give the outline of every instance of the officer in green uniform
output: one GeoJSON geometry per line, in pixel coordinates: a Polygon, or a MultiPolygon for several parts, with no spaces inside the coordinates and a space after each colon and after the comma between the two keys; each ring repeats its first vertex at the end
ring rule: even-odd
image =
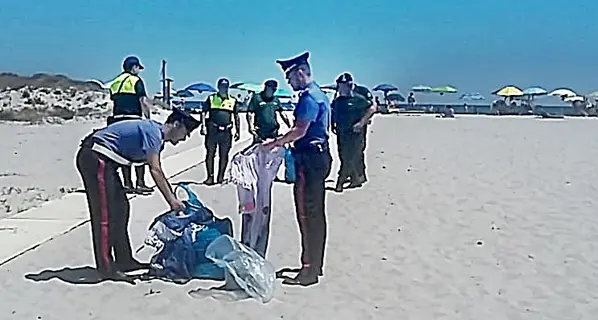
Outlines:
{"type": "Polygon", "coordinates": [[[249,102],[246,116],[250,134],[254,137],[254,143],[256,143],[275,138],[279,135],[280,126],[277,120],[277,112],[285,124],[290,128],[291,124],[289,120],[285,114],[280,101],[274,94],[277,90],[278,84],[276,80],[267,80],[264,84],[264,89],[262,92],[254,94],[249,102]]]}
{"type": "Polygon", "coordinates": [[[222,183],[229,158],[229,154],[232,144],[232,138],[237,142],[240,138],[240,124],[238,112],[239,107],[239,103],[236,99],[229,95],[229,87],[230,83],[228,79],[223,78],[218,80],[218,92],[209,96],[202,110],[202,123],[201,134],[205,135],[206,159],[205,161],[206,165],[207,177],[203,184],[210,185],[214,185],[214,161],[216,153],[216,149],[218,149],[219,165],[216,183],[222,183]],[[232,130],[234,121],[235,131],[233,136],[232,130]]]}
{"type": "MultiPolygon", "coordinates": [[[[362,131],[363,138],[362,143],[363,141],[360,155],[360,159],[358,165],[358,173],[362,182],[367,182],[366,168],[365,159],[365,153],[367,141],[368,125],[371,124],[371,120],[369,120],[362,131]]],[[[379,104],[374,98],[370,90],[366,86],[354,85],[354,93],[358,94],[364,97],[372,104],[372,108],[377,112],[379,104]]]]}
{"type": "MultiPolygon", "coordinates": [[[[107,125],[126,120],[150,119],[151,102],[147,96],[145,87],[143,81],[139,76],[139,72],[144,69],[137,57],[133,56],[128,56],[123,63],[123,72],[116,78],[112,82],[110,88],[110,96],[113,101],[113,115],[108,117],[107,125]]],[[[136,178],[136,188],[133,188],[132,177],[132,171],[130,167],[123,166],[121,169],[123,174],[124,186],[126,192],[148,193],[154,191],[144,183],[145,171],[145,165],[135,166],[136,178]]]]}
{"type": "Polygon", "coordinates": [[[354,89],[353,78],[349,73],[343,73],[337,78],[338,96],[333,102],[331,107],[332,111],[332,126],[333,130],[337,135],[337,144],[339,156],[341,163],[335,190],[338,192],[343,192],[343,184],[350,179],[350,187],[359,187],[364,183],[364,179],[361,174],[360,169],[361,156],[363,148],[364,130],[370,118],[375,111],[375,107],[370,100],[359,94],[355,93],[354,89]]]}

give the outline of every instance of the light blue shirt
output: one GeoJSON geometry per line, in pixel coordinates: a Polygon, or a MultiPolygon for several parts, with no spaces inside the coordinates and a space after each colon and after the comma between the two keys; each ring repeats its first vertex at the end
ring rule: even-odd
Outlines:
{"type": "Polygon", "coordinates": [[[307,148],[315,144],[328,144],[329,134],[331,119],[330,104],[329,99],[316,83],[312,82],[299,96],[299,100],[294,111],[294,115],[296,120],[310,123],[305,136],[294,142],[295,148],[299,150],[307,148]]]}
{"type": "Polygon", "coordinates": [[[164,132],[164,125],[156,121],[148,119],[141,119],[139,120],[123,120],[110,125],[94,134],[92,138],[94,142],[99,144],[120,155],[130,161],[135,162],[145,162],[149,154],[156,153],[160,153],[163,144],[164,132]]]}

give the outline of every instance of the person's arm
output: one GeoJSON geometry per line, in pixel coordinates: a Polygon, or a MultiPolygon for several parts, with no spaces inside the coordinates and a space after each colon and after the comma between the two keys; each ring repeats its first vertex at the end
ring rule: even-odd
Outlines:
{"type": "Polygon", "coordinates": [[[135,87],[135,91],[136,95],[139,100],[141,106],[143,118],[144,117],[148,119],[150,118],[150,116],[152,104],[147,96],[146,90],[144,85],[143,80],[140,79],[136,82],[135,87]]]}
{"type": "Polygon", "coordinates": [[[254,124],[254,113],[256,109],[254,104],[258,103],[255,100],[255,94],[251,99],[248,104],[246,116],[246,120],[248,125],[248,130],[251,135],[255,131],[254,124]]]}
{"type": "Polygon", "coordinates": [[[336,107],[336,99],[334,99],[331,104],[331,129],[333,133],[336,133],[336,124],[337,120],[336,118],[337,114],[336,107]]]}
{"type": "Polygon", "coordinates": [[[200,118],[201,122],[201,125],[204,129],[206,126],[206,118],[211,106],[210,100],[209,96],[204,103],[204,105],[202,109],[200,118]]]}
{"type": "Polygon", "coordinates": [[[173,206],[177,199],[162,169],[161,164],[159,153],[152,152],[148,154],[147,159],[148,165],[149,163],[150,173],[157,187],[169,205],[173,206]]]}
{"type": "Polygon", "coordinates": [[[318,115],[319,109],[319,105],[313,97],[308,95],[300,99],[296,107],[296,117],[294,126],[284,135],[267,144],[269,147],[281,146],[295,141],[304,137],[311,123],[315,121],[318,115]]]}
{"type": "Polygon", "coordinates": [[[363,116],[359,122],[358,121],[359,127],[363,127],[368,124],[368,123],[371,118],[376,112],[377,111],[377,107],[375,103],[371,101],[366,101],[366,102],[369,106],[366,110],[363,116]]]}
{"type": "Polygon", "coordinates": [[[233,111],[233,117],[236,133],[236,135],[240,135],[240,122],[239,111],[238,113],[240,103],[237,101],[234,106],[233,111]]]}

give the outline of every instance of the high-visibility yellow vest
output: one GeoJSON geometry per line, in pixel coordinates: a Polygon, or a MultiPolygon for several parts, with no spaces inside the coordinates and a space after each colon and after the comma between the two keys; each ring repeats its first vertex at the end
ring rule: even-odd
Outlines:
{"type": "Polygon", "coordinates": [[[141,79],[137,76],[127,72],[124,72],[116,78],[112,83],[110,87],[110,95],[123,94],[131,94],[136,95],[135,88],[135,84],[141,79]]]}
{"type": "Polygon", "coordinates": [[[217,94],[214,94],[209,97],[210,104],[210,108],[213,109],[218,109],[233,112],[236,103],[236,99],[229,96],[227,99],[224,99],[217,94]]]}

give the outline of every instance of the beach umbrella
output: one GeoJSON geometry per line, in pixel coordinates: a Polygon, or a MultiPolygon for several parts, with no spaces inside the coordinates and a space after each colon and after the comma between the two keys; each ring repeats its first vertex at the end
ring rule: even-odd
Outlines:
{"type": "Polygon", "coordinates": [[[445,94],[446,93],[456,93],[458,92],[457,89],[451,86],[442,86],[438,87],[435,87],[431,89],[431,92],[438,93],[441,95],[445,94]]]}
{"type": "Polygon", "coordinates": [[[337,89],[337,85],[335,84],[328,84],[330,85],[325,85],[320,87],[322,90],[327,91],[336,91],[337,89]]]}
{"type": "Polygon", "coordinates": [[[200,93],[205,92],[217,92],[217,91],[214,87],[209,84],[205,83],[196,83],[188,86],[183,90],[188,91],[192,91],[192,90],[200,92],[200,93]]]}
{"type": "Polygon", "coordinates": [[[598,91],[595,91],[587,95],[588,97],[597,98],[598,98],[598,91]]]}
{"type": "Polygon", "coordinates": [[[422,85],[416,85],[411,88],[411,91],[421,93],[427,93],[432,91],[432,88],[428,86],[422,85]]]}
{"type": "Polygon", "coordinates": [[[397,93],[392,93],[394,94],[389,94],[386,98],[388,99],[386,100],[393,101],[404,102],[405,100],[405,99],[401,94],[397,93]]]}
{"type": "Polygon", "coordinates": [[[231,89],[235,89],[245,91],[249,91],[258,92],[262,91],[263,87],[263,84],[259,84],[254,82],[239,82],[241,83],[236,83],[230,86],[231,89]]]}
{"type": "Polygon", "coordinates": [[[577,95],[575,92],[569,89],[565,88],[561,88],[553,91],[548,94],[550,96],[558,96],[562,98],[569,97],[576,97],[577,95]]]}
{"type": "Polygon", "coordinates": [[[546,95],[548,92],[544,88],[540,87],[531,87],[522,91],[524,95],[531,96],[535,96],[546,95]]]}
{"type": "Polygon", "coordinates": [[[187,98],[195,96],[190,91],[186,90],[178,90],[174,95],[175,97],[182,98],[187,98]]]}
{"type": "Polygon", "coordinates": [[[581,102],[585,101],[585,98],[582,96],[574,96],[570,97],[565,97],[563,100],[566,102],[581,102]]]}
{"type": "Polygon", "coordinates": [[[395,86],[390,84],[380,84],[373,88],[374,91],[380,91],[385,93],[383,94],[386,94],[391,91],[396,91],[399,89],[395,86]]]}
{"type": "Polygon", "coordinates": [[[485,100],[485,97],[479,93],[469,93],[461,95],[460,99],[463,100],[485,100]]]}
{"type": "Polygon", "coordinates": [[[514,86],[507,86],[492,93],[496,95],[504,97],[513,97],[522,96],[524,95],[522,91],[518,88],[514,86]]]}
{"type": "Polygon", "coordinates": [[[288,90],[281,88],[278,88],[274,94],[274,96],[281,98],[292,98],[293,94],[293,93],[288,90]]]}

